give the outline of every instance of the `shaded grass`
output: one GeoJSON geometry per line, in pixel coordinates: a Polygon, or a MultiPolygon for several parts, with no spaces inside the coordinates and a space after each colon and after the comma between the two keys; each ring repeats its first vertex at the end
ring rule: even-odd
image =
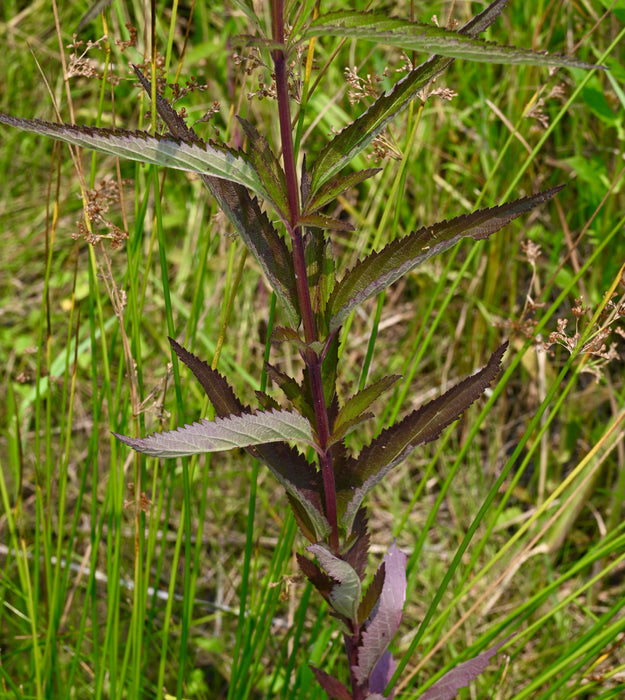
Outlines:
{"type": "MultiPolygon", "coordinates": [[[[61,147],[3,128],[0,166],[7,182],[0,205],[3,252],[1,349],[7,360],[0,449],[3,541],[0,681],[5,692],[33,697],[146,697],[321,697],[306,662],[343,674],[340,638],[323,617],[318,599],[294,575],[295,529],[276,484],[239,454],[161,464],[129,456],[110,436],[110,431],[142,434],[210,414],[198,387],[169,360],[168,333],[211,360],[224,327],[219,365],[246,401],[259,386],[270,296],[249,259],[238,279],[242,249],[230,238],[199,182],[184,175],[83,154],[81,177],[61,147]],[[125,246],[113,251],[106,239],[91,244],[71,238],[81,214],[80,194],[106,177],[131,179],[105,216],[130,233],[125,246]]],[[[359,382],[399,371],[406,379],[367,432],[353,436],[354,448],[368,441],[375,431],[482,363],[503,335],[513,339],[507,373],[481,411],[474,409],[440,441],[409,460],[374,492],[371,503],[373,541],[383,550],[394,535],[410,555],[408,607],[397,654],[406,654],[403,687],[410,698],[446,669],[511,632],[510,662],[475,686],[478,697],[593,697],[619,688],[591,674],[622,674],[622,601],[625,474],[622,436],[623,380],[621,360],[605,364],[600,384],[580,371],[595,359],[582,344],[596,327],[585,314],[576,320],[570,311],[580,293],[595,313],[623,265],[622,103],[610,77],[596,73],[567,109],[551,89],[562,82],[568,98],[587,74],[457,63],[443,79],[460,94],[454,101],[417,104],[391,131],[405,159],[385,161],[383,172],[339,204],[358,224],[358,235],[337,235],[333,242],[340,270],[350,266],[361,254],[421,225],[569,179],[566,191],[531,219],[510,226],[487,245],[465,246],[427,265],[354,315],[343,347],[345,395],[359,382]],[[573,355],[563,349],[542,356],[529,341],[554,331],[561,316],[582,333],[573,355]],[[551,126],[545,131],[523,115],[542,95],[551,126]],[[532,267],[520,248],[528,236],[544,249],[532,267]],[[592,87],[604,95],[615,119],[600,110],[592,87]],[[528,295],[546,305],[523,311],[528,295]],[[521,172],[514,194],[506,192],[521,172]]],[[[213,125],[198,125],[201,134],[238,138],[229,106],[273,133],[271,102],[246,99],[257,84],[230,60],[225,38],[245,27],[241,17],[201,3],[195,13],[181,74],[204,73],[210,89],[184,98],[189,113],[198,116],[216,98],[222,105],[213,125]]],[[[27,36],[41,62],[64,118],[68,116],[52,13],[46,3],[5,4],[2,111],[54,119],[44,87],[24,44],[27,36]]],[[[513,2],[493,38],[526,46],[562,49],[591,31],[577,55],[597,60],[624,27],[612,17],[595,27],[601,3],[551,5],[513,2]]],[[[110,52],[91,50],[98,68],[123,78],[113,91],[85,78],[72,78],[71,99],[77,121],[150,125],[124,68],[129,56],[111,43],[110,52]]],[[[301,146],[314,155],[332,125],[338,128],[365,107],[348,105],[342,65],[364,65],[364,73],[402,63],[397,54],[348,45],[310,98],[303,128],[322,118],[301,146]]],[[[174,18],[171,4],[158,5],[157,41],[174,76],[184,43],[186,6],[174,18]]],[[[139,3],[114,3],[106,18],[109,37],[128,39],[125,21],[130,17],[139,30],[138,48],[147,45],[147,22],[139,3]]],[[[65,45],[81,14],[71,4],[60,10],[65,45]]],[[[322,66],[334,47],[318,41],[317,59],[322,66]]],[[[616,50],[605,60],[622,76],[622,59],[616,50]]],[[[296,364],[296,359],[271,348],[273,362],[296,364]]],[[[85,35],[97,39],[103,26],[94,22],[85,35]]]]}

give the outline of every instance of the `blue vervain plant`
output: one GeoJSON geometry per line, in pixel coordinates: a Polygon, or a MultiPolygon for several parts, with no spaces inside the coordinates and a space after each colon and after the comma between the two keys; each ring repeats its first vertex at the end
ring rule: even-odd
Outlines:
{"type": "MultiPolygon", "coordinates": [[[[58,124],[0,114],[2,123],[114,155],[198,173],[262,269],[285,312],[289,325],[272,329],[273,341],[293,344],[305,365],[301,381],[268,363],[264,369],[282,391],[290,407],[285,409],[268,393],[257,391],[257,407],[245,406],[223,375],[170,338],[171,348],[201,383],[218,417],[141,439],[116,435],[124,443],[147,455],[170,458],[242,447],[268,467],[283,487],[300,532],[311,544],[297,558],[301,570],[326,601],[344,636],[350,685],[314,667],[315,677],[330,697],[345,700],[392,698],[397,665],[388,649],[400,625],[406,594],[406,557],[393,543],[364,591],[369,545],[365,499],[370,490],[418,446],[434,440],[497,379],[507,344],[498,347],[481,370],[387,428],[356,455],[348,452],[345,437],[372,416],[372,403],[396,385],[399,376],[386,376],[339,402],[339,336],[344,323],[359,304],[375,296],[414,268],[466,238],[485,239],[513,220],[556,195],[559,187],[416,230],[363,258],[338,280],[330,240],[333,230],[351,231],[353,226],[324,213],[341,193],[377,173],[377,168],[345,173],[345,168],[456,58],[489,62],[592,67],[574,58],[533,52],[486,42],[479,37],[499,16],[508,0],[497,0],[457,31],[395,18],[379,12],[338,11],[312,18],[312,2],[304,3],[287,38],[283,1],[271,0],[271,34],[256,21],[256,34],[244,42],[269,51],[273,64],[280,138],[279,151],[249,122],[239,119],[250,146],[246,153],[199,137],[164,97],[153,91],[152,82],[135,66],[136,77],[152,100],[169,134],[58,124]],[[321,35],[354,38],[434,54],[416,67],[324,146],[310,167],[303,156],[299,175],[293,137],[287,63],[296,46],[321,35]],[[307,458],[292,442],[309,449],[307,458]],[[266,210],[280,223],[274,226],[266,210]]],[[[451,698],[483,670],[505,640],[448,673],[421,696],[429,700],[451,698]]]]}

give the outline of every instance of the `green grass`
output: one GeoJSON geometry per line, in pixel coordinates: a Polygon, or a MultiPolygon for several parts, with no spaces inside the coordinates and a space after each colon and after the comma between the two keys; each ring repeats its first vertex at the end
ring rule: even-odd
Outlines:
{"type": "MultiPolygon", "coordinates": [[[[590,351],[600,325],[623,329],[622,312],[608,307],[607,292],[622,305],[625,120],[623,36],[625,11],[603,18],[604,2],[588,0],[578,3],[512,2],[488,37],[508,44],[569,52],[610,66],[608,74],[456,62],[437,83],[459,93],[450,103],[434,98],[404,114],[390,129],[402,158],[384,160],[382,173],[339,201],[359,230],[333,237],[339,268],[415,227],[563,182],[568,186],[554,201],[480,245],[462,245],[414,272],[350,318],[342,347],[344,391],[394,371],[405,376],[394,396],[376,411],[377,421],[351,437],[356,448],[377,431],[480,365],[503,338],[512,339],[504,376],[491,395],[429,448],[416,452],[375,490],[369,503],[374,550],[379,558],[394,536],[409,555],[407,607],[395,648],[402,672],[400,697],[415,698],[438,674],[515,632],[494,664],[462,698],[609,698],[624,693],[625,480],[623,338],[612,333],[619,357],[606,361],[590,351]],[[541,354],[534,341],[558,330],[558,319],[567,319],[572,352],[558,344],[541,354]],[[520,245],[529,238],[542,248],[533,266],[520,245]],[[538,100],[549,125],[525,115],[538,100]],[[589,311],[576,318],[572,311],[581,295],[589,311]]],[[[297,577],[294,554],[302,545],[278,484],[241,452],[167,463],[137,457],[113,439],[110,431],[141,435],[211,414],[196,382],[171,359],[168,333],[227,374],[245,401],[262,385],[265,326],[285,322],[255,264],[247,258],[196,177],[84,153],[74,162],[67,147],[2,127],[0,134],[0,235],[0,350],[5,360],[0,407],[0,696],[27,698],[321,698],[307,663],[344,675],[342,641],[315,593],[297,577]],[[121,247],[77,237],[84,193],[105,178],[121,185],[122,196],[103,216],[130,236],[121,247]]],[[[56,118],[36,57],[64,120],[149,128],[150,119],[126,68],[149,43],[149,21],[140,2],[116,3],[80,35],[95,40],[107,31],[110,42],[86,53],[98,71],[121,79],[115,86],[87,77],[72,77],[66,90],[59,46],[66,47],[85,7],[71,2],[59,8],[60,41],[49,2],[5,2],[0,11],[0,110],[24,117],[56,118]],[[113,40],[128,39],[127,20],[139,29],[137,46],[122,53],[113,40]]],[[[194,121],[217,99],[221,107],[213,122],[197,126],[201,136],[241,137],[230,106],[278,143],[272,100],[247,99],[258,83],[231,60],[226,37],[248,29],[240,12],[198,2],[182,59],[190,6],[157,1],[156,41],[172,83],[177,71],[209,85],[181,101],[194,121]]],[[[348,102],[343,67],[362,65],[361,75],[401,66],[398,52],[346,43],[309,98],[302,117],[301,148],[312,162],[332,127],[340,128],[365,108],[348,102]]],[[[447,18],[448,5],[416,6],[417,19],[447,18]]],[[[316,67],[325,66],[338,42],[316,42],[316,67]]],[[[272,362],[296,367],[298,359],[281,346],[270,348],[272,362]]],[[[94,233],[105,237],[111,229],[95,221],[94,233]]]]}

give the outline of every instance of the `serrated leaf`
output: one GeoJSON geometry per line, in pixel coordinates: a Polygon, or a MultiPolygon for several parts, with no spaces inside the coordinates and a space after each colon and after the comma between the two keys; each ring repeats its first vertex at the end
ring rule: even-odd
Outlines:
{"type": "Polygon", "coordinates": [[[398,549],[394,541],[382,561],[385,569],[384,581],[379,598],[361,636],[361,643],[358,649],[358,663],[352,669],[355,678],[361,684],[366,683],[377,664],[383,656],[398,631],[402,619],[406,593],[406,555],[398,549]]]}
{"type": "Polygon", "coordinates": [[[401,462],[415,447],[436,439],[443,429],[459,418],[462,413],[468,408],[499,375],[501,361],[508,344],[504,343],[492,355],[487,365],[440,396],[411,413],[402,420],[386,429],[354,458],[343,467],[340,477],[342,483],[337,483],[337,504],[340,526],[349,529],[357,511],[360,507],[365,496],[385,475],[389,470],[401,462]]]}
{"type": "Polygon", "coordinates": [[[246,413],[251,414],[253,410],[241,402],[225,378],[219,372],[187,350],[173,339],[168,337],[170,344],[178,357],[192,372],[202,386],[219,417],[224,417],[246,413]]]}
{"type": "Polygon", "coordinates": [[[271,224],[265,213],[261,209],[256,198],[252,198],[243,186],[218,178],[203,176],[204,182],[265,274],[281,302],[293,327],[298,327],[300,320],[296,283],[290,253],[283,239],[271,224]]]}
{"type": "Polygon", "coordinates": [[[320,565],[335,582],[328,594],[329,601],[334,609],[349,620],[355,621],[361,594],[361,584],[360,577],[350,564],[334,555],[323,544],[311,544],[306,549],[316,557],[320,565]]]}
{"type": "Polygon", "coordinates": [[[483,672],[489,664],[490,660],[510,637],[508,637],[490,649],[469,660],[462,663],[450,670],[433,685],[423,693],[420,700],[453,700],[457,695],[459,689],[468,686],[470,682],[483,672]]]}
{"type": "Polygon", "coordinates": [[[430,258],[448,249],[465,237],[471,237],[475,240],[485,239],[514,219],[554,196],[563,186],[558,186],[539,193],[491,208],[480,210],[446,221],[440,222],[428,227],[423,227],[401,238],[394,240],[382,249],[369,255],[354,266],[336,285],[328,304],[329,327],[331,331],[339,328],[350,313],[365,300],[375,295],[430,258]]]}
{"type": "Polygon", "coordinates": [[[365,180],[381,171],[381,168],[373,168],[358,171],[334,178],[318,190],[308,201],[304,200],[303,213],[304,216],[315,212],[324,206],[333,201],[343,192],[359,184],[365,180]]]}
{"type": "Polygon", "coordinates": [[[122,158],[189,171],[235,182],[264,197],[269,197],[254,169],[245,157],[224,146],[198,141],[191,143],[169,137],[153,136],[144,131],[93,127],[48,122],[36,119],[22,119],[0,113],[0,122],[30,132],[40,134],[78,146],[87,148],[122,158]]]}
{"type": "Polygon", "coordinates": [[[317,681],[328,695],[331,698],[338,700],[353,700],[353,696],[348,689],[342,682],[310,664],[309,667],[313,673],[317,681]]]}
{"type": "Polygon", "coordinates": [[[390,375],[381,379],[349,398],[341,408],[336,419],[330,439],[331,443],[343,438],[350,429],[364,420],[369,418],[372,414],[366,412],[374,401],[383,393],[393,387],[401,377],[398,375],[390,375]]]}
{"type": "MultiPolygon", "coordinates": [[[[392,89],[380,96],[368,110],[340,132],[323,148],[313,166],[311,190],[316,193],[322,184],[329,180],[368,146],[375,137],[384,130],[389,122],[409,105],[419,91],[445,70],[455,59],[442,56],[434,56],[414,69],[394,85],[392,89]]],[[[495,0],[460,29],[458,33],[474,36],[484,31],[495,21],[509,0],[495,0]]]]}
{"type": "Polygon", "coordinates": [[[173,458],[209,452],[216,452],[287,440],[298,441],[314,446],[313,432],[309,421],[302,415],[292,411],[282,410],[273,410],[256,413],[222,418],[211,421],[204,419],[198,422],[170,431],[154,434],[145,438],[133,438],[115,434],[122,442],[139,452],[152,456],[167,458],[173,458]]]}
{"type": "MultiPolygon", "coordinates": [[[[368,521],[365,508],[361,508],[355,517],[351,532],[346,542],[345,548],[343,552],[343,558],[349,563],[359,576],[361,581],[365,578],[368,560],[370,537],[368,530],[368,521]]],[[[359,605],[359,616],[360,614],[360,603],[359,605]]]]}
{"type": "Polygon", "coordinates": [[[449,57],[490,63],[565,66],[589,69],[596,66],[572,57],[503,46],[438,26],[390,17],[385,13],[377,11],[367,12],[346,10],[333,12],[320,16],[311,23],[306,32],[306,36],[335,36],[364,40],[397,47],[407,51],[422,51],[449,57]]]}
{"type": "MultiPolygon", "coordinates": [[[[331,528],[324,514],[322,498],[323,488],[320,476],[314,465],[308,463],[304,457],[284,442],[247,447],[248,452],[267,466],[277,480],[285,489],[289,495],[299,503],[307,515],[309,524],[315,531],[314,541],[323,540],[329,533],[331,528]]],[[[177,355],[191,370],[203,387],[219,416],[239,415],[243,413],[251,413],[251,409],[242,403],[222,375],[170,338],[170,342],[177,355]]]]}
{"type": "MultiPolygon", "coordinates": [[[[284,241],[261,210],[256,198],[251,198],[246,188],[238,184],[204,174],[200,177],[262,269],[283,305],[291,322],[296,327],[299,323],[299,315],[295,279],[290,254],[284,241]]],[[[191,143],[202,142],[199,137],[161,95],[156,94],[156,105],[158,113],[174,137],[191,143]]],[[[151,83],[135,65],[135,71],[145,91],[151,95],[151,83]]]]}
{"type": "Polygon", "coordinates": [[[290,220],[289,205],[286,190],[286,177],[278,160],[265,137],[260,134],[251,123],[239,116],[238,119],[244,130],[250,144],[247,155],[250,160],[264,187],[275,207],[285,220],[290,220]]]}
{"type": "Polygon", "coordinates": [[[311,187],[313,193],[317,192],[321,186],[340,171],[359,154],[366,149],[376,136],[384,130],[389,122],[403,110],[418,93],[422,89],[452,63],[453,59],[441,57],[435,57],[417,67],[396,83],[391,90],[384,94],[366,111],[337,134],[321,151],[313,166],[311,174],[312,178],[311,187]]]}

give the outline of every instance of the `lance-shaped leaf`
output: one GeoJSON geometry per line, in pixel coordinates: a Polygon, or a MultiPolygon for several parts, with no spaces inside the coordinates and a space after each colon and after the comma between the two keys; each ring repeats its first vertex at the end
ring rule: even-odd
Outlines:
{"type": "Polygon", "coordinates": [[[152,456],[171,458],[186,456],[208,452],[217,452],[281,441],[301,441],[314,447],[313,431],[308,420],[296,412],[284,410],[274,410],[222,418],[211,421],[204,419],[198,422],[170,431],[154,434],[145,438],[132,438],[115,434],[123,442],[139,452],[152,456]]]}
{"type": "Polygon", "coordinates": [[[197,141],[192,143],[169,137],[151,135],[145,131],[104,128],[47,122],[36,119],[22,119],[0,113],[0,122],[34,133],[40,134],[81,147],[87,148],[122,158],[205,174],[239,183],[264,197],[268,196],[261,181],[247,157],[222,145],[197,141]]]}
{"type": "Polygon", "coordinates": [[[358,649],[358,663],[352,670],[357,681],[362,685],[366,682],[383,656],[398,630],[402,617],[406,594],[406,555],[398,549],[394,541],[382,561],[385,570],[384,581],[379,598],[362,633],[360,645],[358,649]]]}
{"type": "MultiPolygon", "coordinates": [[[[369,145],[375,137],[384,130],[389,122],[409,105],[419,91],[445,70],[455,59],[436,55],[414,69],[394,85],[392,89],[380,96],[369,109],[340,132],[323,148],[313,166],[311,188],[313,193],[317,192],[320,186],[336,174],[369,145]]],[[[509,0],[496,0],[460,29],[460,33],[475,36],[490,26],[501,12],[509,0]]]]}
{"type": "Polygon", "coordinates": [[[390,375],[381,379],[349,398],[341,408],[334,424],[332,434],[330,438],[330,444],[341,439],[356,425],[374,415],[367,412],[371,405],[381,394],[394,386],[401,377],[398,375],[390,375]]]}
{"type": "Polygon", "coordinates": [[[355,621],[361,596],[361,584],[360,577],[350,564],[334,555],[324,546],[320,544],[311,544],[306,549],[314,555],[325,572],[333,579],[334,583],[328,593],[328,599],[334,609],[350,621],[355,621]]]}
{"type": "MultiPolygon", "coordinates": [[[[261,210],[257,200],[251,197],[246,188],[239,184],[204,174],[200,177],[264,272],[286,311],[292,324],[297,327],[299,320],[296,285],[289,252],[284,241],[261,210]]],[[[174,137],[190,143],[202,142],[199,137],[161,95],[156,94],[156,105],[158,113],[174,137]]],[[[147,94],[151,94],[151,83],[135,65],[135,71],[147,94]]],[[[271,179],[274,175],[279,181],[280,177],[276,172],[274,164],[271,179]]],[[[274,201],[274,205],[279,210],[278,206],[274,201]]]]}
{"type": "Polygon", "coordinates": [[[554,196],[563,186],[558,186],[539,193],[491,208],[481,210],[419,229],[390,243],[381,250],[370,254],[349,270],[335,287],[328,304],[329,330],[336,330],[357,306],[367,299],[375,295],[426,260],[448,249],[466,236],[477,240],[486,238],[514,219],[554,196]]]}
{"type": "Polygon", "coordinates": [[[259,133],[251,123],[239,116],[238,119],[244,130],[249,141],[248,156],[253,165],[255,170],[262,182],[265,190],[276,208],[281,214],[283,219],[289,221],[290,217],[285,174],[277,158],[273,152],[266,138],[259,133]]]}
{"type": "Polygon", "coordinates": [[[295,277],[289,251],[284,240],[279,234],[261,209],[257,199],[250,196],[246,188],[236,183],[208,176],[202,176],[203,181],[267,277],[271,286],[280,300],[292,326],[296,328],[299,324],[300,318],[295,277]]]}
{"type": "Polygon", "coordinates": [[[434,25],[409,21],[404,19],[390,17],[385,13],[377,11],[363,12],[345,10],[325,14],[312,21],[306,32],[306,36],[335,36],[370,41],[397,47],[409,51],[422,51],[450,57],[491,63],[565,66],[589,69],[596,66],[569,56],[531,51],[484,41],[462,33],[434,25]]]}
{"type": "Polygon", "coordinates": [[[342,682],[323,671],[309,664],[309,667],[320,685],[330,698],[338,700],[353,700],[353,696],[346,686],[342,682]]]}
{"type": "Polygon", "coordinates": [[[465,687],[486,669],[491,659],[498,651],[501,647],[511,637],[508,637],[490,649],[460,664],[449,671],[421,695],[421,700],[452,700],[457,697],[459,689],[465,687]]]}
{"type": "Polygon", "coordinates": [[[504,343],[494,352],[487,365],[446,392],[413,412],[399,422],[386,429],[354,458],[345,465],[337,483],[337,503],[340,525],[348,531],[365,496],[384,476],[389,470],[398,464],[418,445],[424,444],[437,438],[443,429],[459,418],[462,413],[468,408],[499,375],[501,361],[508,344],[504,343]]]}
{"type": "MultiPolygon", "coordinates": [[[[292,499],[300,505],[300,511],[294,510],[295,517],[306,537],[312,541],[318,541],[324,539],[331,529],[324,512],[322,496],[323,488],[320,475],[314,465],[308,463],[305,457],[285,443],[271,443],[263,445],[251,446],[247,448],[248,452],[267,466],[292,499]]],[[[251,409],[243,404],[221,374],[170,338],[169,341],[180,360],[189,367],[206,392],[217,413],[221,417],[251,413],[251,409]]]]}
{"type": "Polygon", "coordinates": [[[302,216],[306,216],[317,211],[321,208],[333,201],[343,192],[359,184],[365,180],[381,171],[381,167],[380,168],[366,169],[336,177],[326,183],[311,197],[304,200],[302,216]]]}

